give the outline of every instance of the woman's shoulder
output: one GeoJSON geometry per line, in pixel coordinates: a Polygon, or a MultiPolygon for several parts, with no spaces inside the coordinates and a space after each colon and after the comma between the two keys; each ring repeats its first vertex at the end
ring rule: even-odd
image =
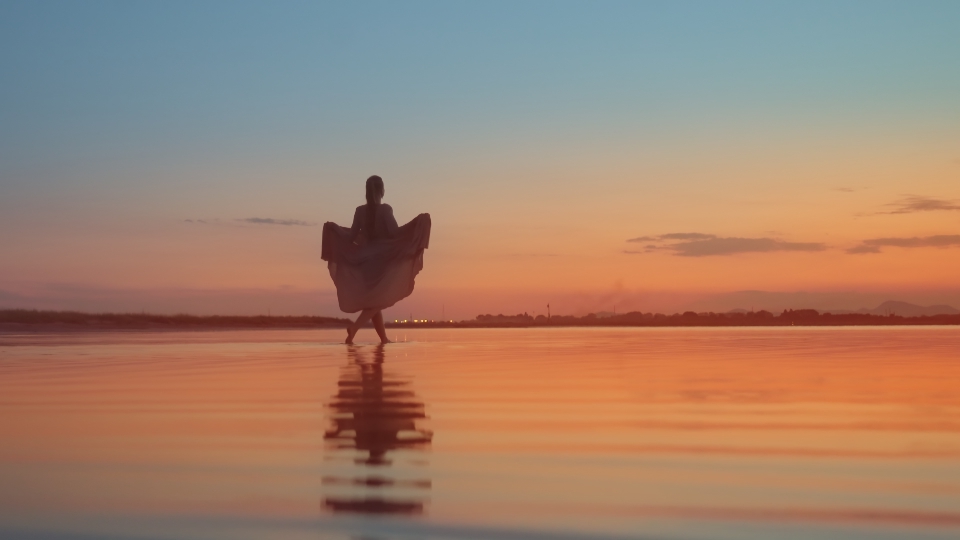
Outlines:
{"type": "MultiPolygon", "coordinates": [[[[390,211],[392,212],[392,208],[389,204],[385,203],[379,203],[378,207],[384,210],[390,211]]],[[[355,212],[363,212],[368,208],[368,204],[362,204],[356,208],[355,212]]]]}

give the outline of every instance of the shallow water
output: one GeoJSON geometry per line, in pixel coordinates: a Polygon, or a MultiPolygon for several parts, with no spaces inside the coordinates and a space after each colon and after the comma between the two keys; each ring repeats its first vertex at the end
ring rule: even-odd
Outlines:
{"type": "Polygon", "coordinates": [[[389,331],[406,342],[385,346],[336,344],[342,331],[263,331],[0,336],[0,537],[36,539],[95,538],[178,539],[291,538],[955,538],[960,537],[960,328],[504,329],[389,331]]]}

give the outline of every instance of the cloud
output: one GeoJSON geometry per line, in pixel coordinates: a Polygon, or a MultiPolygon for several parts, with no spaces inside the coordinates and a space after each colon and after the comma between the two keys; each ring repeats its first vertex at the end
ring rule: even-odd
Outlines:
{"type": "Polygon", "coordinates": [[[242,218],[222,220],[218,218],[210,219],[185,219],[182,221],[186,223],[237,227],[239,223],[244,224],[261,225],[298,226],[312,227],[316,225],[316,223],[292,219],[279,219],[271,218],[251,217],[249,218],[242,218]]]}
{"type": "Polygon", "coordinates": [[[893,210],[886,212],[879,212],[882,214],[903,214],[930,211],[960,211],[960,202],[955,200],[939,199],[930,197],[916,196],[908,196],[892,203],[887,204],[888,207],[893,207],[893,210]]]}
{"type": "Polygon", "coordinates": [[[826,250],[827,246],[821,243],[810,243],[790,242],[766,237],[756,238],[722,237],[710,234],[698,233],[671,233],[653,237],[640,237],[628,240],[628,242],[658,241],[662,244],[647,244],[644,251],[632,250],[625,250],[624,253],[633,254],[647,253],[658,250],[665,250],[672,251],[674,255],[688,257],[720,256],[744,253],[756,253],[782,251],[795,251],[810,252],[826,250]]]}
{"type": "Polygon", "coordinates": [[[637,242],[635,243],[669,240],[701,240],[705,239],[716,238],[716,236],[714,235],[699,233],[669,233],[664,235],[654,236],[644,236],[628,239],[627,242],[637,242]]]}
{"type": "Polygon", "coordinates": [[[859,254],[876,253],[880,253],[880,247],[862,244],[846,250],[847,254],[859,254]]]}
{"type": "Polygon", "coordinates": [[[699,233],[670,233],[658,237],[662,240],[704,240],[717,238],[715,235],[699,233]]]}
{"type": "Polygon", "coordinates": [[[883,238],[869,239],[865,240],[859,245],[846,250],[847,253],[854,254],[879,253],[883,247],[917,248],[932,247],[937,247],[941,248],[952,247],[960,247],[960,235],[935,235],[923,237],[883,238]]]}
{"type": "Polygon", "coordinates": [[[237,221],[253,224],[279,225],[288,226],[313,226],[317,224],[299,220],[277,219],[252,217],[250,218],[237,219],[237,221]]]}
{"type": "Polygon", "coordinates": [[[855,188],[847,187],[839,187],[834,189],[837,191],[847,193],[851,193],[856,191],[856,189],[855,188]]]}
{"type": "Polygon", "coordinates": [[[670,246],[679,256],[695,257],[725,255],[744,253],[770,252],[781,251],[800,251],[809,252],[826,250],[826,245],[819,243],[808,243],[788,242],[770,238],[731,238],[714,238],[684,242],[670,246]]]}

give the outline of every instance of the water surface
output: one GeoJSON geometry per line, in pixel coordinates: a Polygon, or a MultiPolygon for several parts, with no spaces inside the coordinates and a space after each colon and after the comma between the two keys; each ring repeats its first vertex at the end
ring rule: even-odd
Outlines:
{"type": "Polygon", "coordinates": [[[960,538],[960,328],[890,328],[497,329],[389,331],[404,343],[341,345],[342,331],[171,332],[0,336],[0,538],[232,539],[237,538],[960,538]]]}

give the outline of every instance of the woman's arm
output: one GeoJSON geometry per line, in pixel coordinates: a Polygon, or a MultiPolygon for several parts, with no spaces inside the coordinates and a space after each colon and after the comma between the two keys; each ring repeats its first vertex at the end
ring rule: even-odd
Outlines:
{"type": "Polygon", "coordinates": [[[386,204],[383,204],[383,213],[384,223],[388,239],[396,236],[398,231],[399,227],[393,213],[392,207],[386,204]]]}
{"type": "Polygon", "coordinates": [[[363,218],[361,210],[364,207],[358,207],[355,211],[355,213],[352,225],[350,228],[350,240],[354,242],[361,231],[362,227],[363,218]]]}

